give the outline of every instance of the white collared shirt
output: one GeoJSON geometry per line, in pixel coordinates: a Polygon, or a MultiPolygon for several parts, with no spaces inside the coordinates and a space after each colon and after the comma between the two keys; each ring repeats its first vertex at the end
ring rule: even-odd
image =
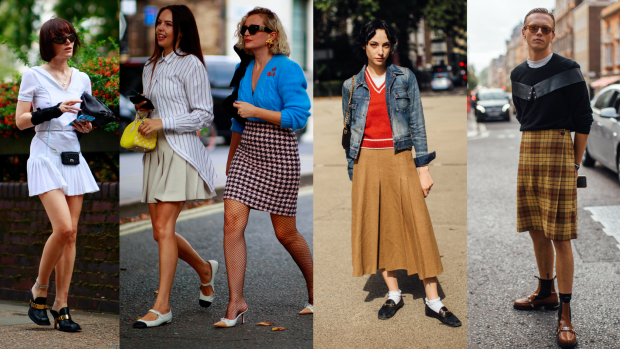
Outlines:
{"type": "MultiPolygon", "coordinates": [[[[213,106],[207,70],[201,61],[195,55],[179,56],[173,52],[159,59],[153,74],[153,62],[145,65],[142,77],[145,96],[150,99],[153,89],[157,87],[157,100],[159,116],[162,120],[164,136],[175,152],[192,165],[199,173],[201,177],[207,184],[210,190],[214,193],[213,181],[216,176],[214,167],[206,149],[200,140],[196,131],[211,125],[214,119],[213,106]]],[[[180,54],[186,54],[178,50],[180,54]]]]}

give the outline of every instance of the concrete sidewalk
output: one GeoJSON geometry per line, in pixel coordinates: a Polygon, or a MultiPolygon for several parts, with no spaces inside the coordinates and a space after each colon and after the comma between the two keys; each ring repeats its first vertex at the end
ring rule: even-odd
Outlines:
{"type": "Polygon", "coordinates": [[[445,271],[439,277],[439,293],[445,305],[460,318],[464,325],[459,328],[448,327],[424,315],[424,291],[422,283],[416,275],[409,277],[402,271],[397,273],[400,288],[403,292],[405,305],[394,318],[386,321],[377,320],[377,313],[386,299],[388,290],[380,274],[356,278],[352,277],[350,228],[351,222],[351,183],[348,178],[344,151],[341,146],[342,122],[341,102],[339,98],[314,100],[315,119],[314,224],[315,297],[317,305],[314,316],[314,347],[319,348],[462,348],[467,346],[467,288],[466,203],[467,195],[466,96],[462,95],[435,95],[422,97],[428,140],[428,150],[437,152],[437,157],[431,164],[431,174],[435,183],[427,202],[445,271]]]}
{"type": "Polygon", "coordinates": [[[119,348],[119,315],[105,314],[71,310],[72,319],[82,327],[82,332],[74,333],[66,333],[53,329],[53,317],[48,313],[52,326],[39,326],[33,323],[28,317],[28,303],[0,301],[0,339],[1,337],[0,347],[7,348],[119,348]]]}

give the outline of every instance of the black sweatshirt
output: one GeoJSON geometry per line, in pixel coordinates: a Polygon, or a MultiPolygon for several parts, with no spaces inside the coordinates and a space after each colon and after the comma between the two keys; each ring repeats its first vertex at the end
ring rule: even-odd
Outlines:
{"type": "MultiPolygon", "coordinates": [[[[566,129],[583,134],[589,134],[591,124],[593,120],[588,91],[585,81],[566,86],[551,92],[539,98],[528,101],[512,95],[517,114],[516,118],[521,124],[520,131],[559,129],[566,129]]],[[[532,86],[550,77],[568,70],[581,67],[576,62],[554,53],[549,62],[540,68],[530,68],[525,61],[516,67],[511,73],[511,80],[532,86]]]]}

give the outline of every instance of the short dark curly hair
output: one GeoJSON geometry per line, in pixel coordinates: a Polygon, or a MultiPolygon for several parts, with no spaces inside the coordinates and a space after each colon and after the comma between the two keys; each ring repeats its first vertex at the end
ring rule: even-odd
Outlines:
{"type": "Polygon", "coordinates": [[[40,56],[44,61],[49,62],[56,56],[52,40],[52,37],[73,34],[76,38],[74,43],[73,52],[73,56],[77,55],[78,48],[80,45],[80,41],[76,31],[72,24],[66,20],[59,18],[52,18],[43,24],[40,30],[39,37],[40,56]]]}
{"type": "Polygon", "coordinates": [[[375,19],[363,25],[357,37],[356,36],[357,55],[362,61],[367,62],[367,56],[364,48],[368,43],[376,34],[376,30],[380,29],[384,30],[391,45],[389,55],[386,61],[387,65],[393,64],[393,55],[397,41],[396,34],[394,30],[385,20],[375,19]]]}

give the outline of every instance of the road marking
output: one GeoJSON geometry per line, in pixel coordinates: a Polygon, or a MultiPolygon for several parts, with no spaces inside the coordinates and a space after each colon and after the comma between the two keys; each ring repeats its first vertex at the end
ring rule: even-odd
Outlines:
{"type": "Polygon", "coordinates": [[[606,235],[614,237],[618,242],[617,246],[620,250],[620,205],[611,205],[607,206],[599,206],[585,207],[584,209],[591,212],[591,218],[595,221],[600,223],[603,227],[603,231],[606,235]]]}
{"type": "Polygon", "coordinates": [[[473,133],[468,132],[468,141],[471,140],[486,138],[490,135],[486,127],[483,123],[477,123],[477,136],[472,136],[476,133],[471,132],[473,133]]]}
{"type": "MultiPolygon", "coordinates": [[[[196,208],[182,211],[177,219],[177,223],[179,222],[197,218],[204,216],[210,215],[224,211],[224,202],[214,204],[196,208]]],[[[141,221],[126,223],[121,225],[119,231],[119,235],[123,236],[132,234],[153,228],[150,220],[145,220],[141,221]]],[[[300,188],[298,196],[301,197],[311,195],[313,194],[313,186],[308,186],[300,188]]]]}

